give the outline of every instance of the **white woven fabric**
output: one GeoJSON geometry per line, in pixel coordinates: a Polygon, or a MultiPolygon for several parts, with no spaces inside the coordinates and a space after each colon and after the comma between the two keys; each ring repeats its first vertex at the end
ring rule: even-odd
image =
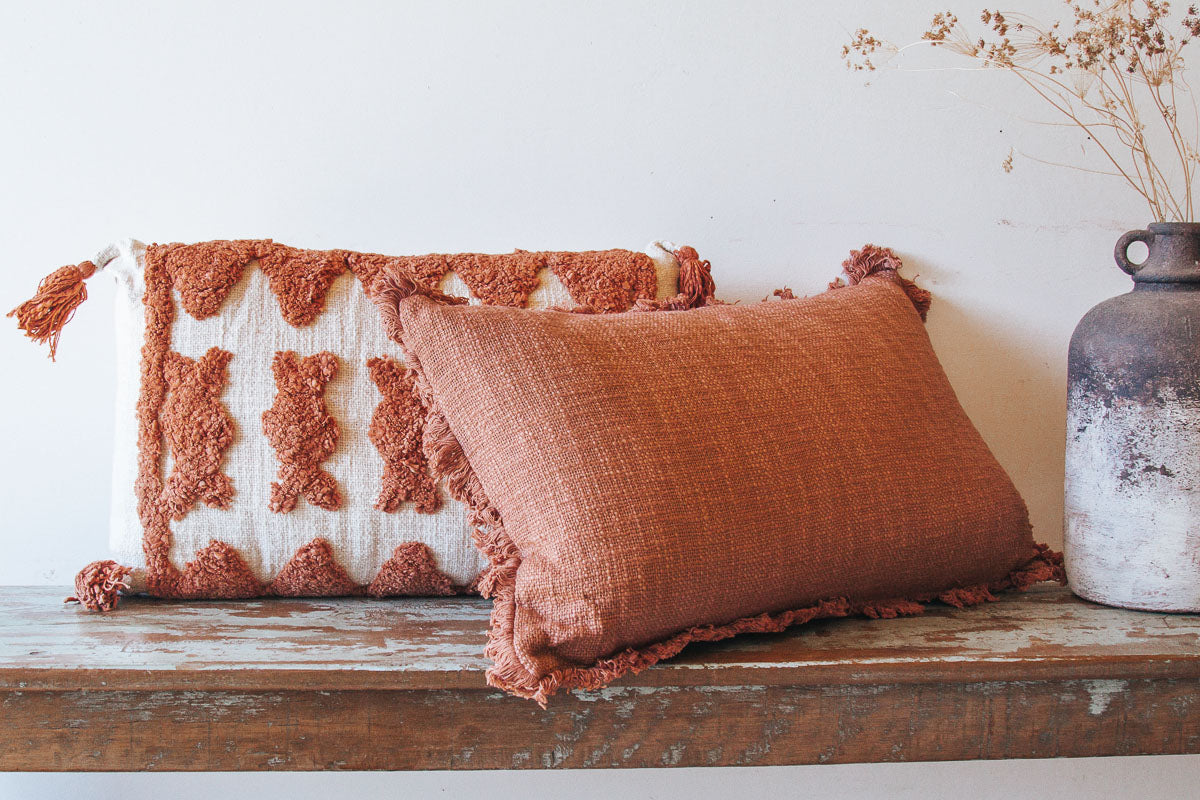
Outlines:
{"type": "MultiPolygon", "coordinates": [[[[385,337],[376,312],[353,273],[338,276],[327,293],[324,312],[310,325],[299,329],[285,322],[263,272],[251,264],[216,315],[200,322],[182,310],[177,293],[170,349],[197,360],[214,345],[233,354],[222,399],[237,425],[234,440],[226,452],[222,470],[231,478],[236,491],[230,509],[220,510],[198,504],[180,521],[172,522],[171,562],[180,569],[215,538],[235,547],[260,581],[271,581],[304,544],[323,536],[331,545],[337,560],[355,582],[368,584],[399,543],[418,541],[430,546],[442,572],[461,585],[469,583],[487,563],[475,549],[463,505],[447,497],[441,510],[432,514],[417,513],[410,501],[391,514],[373,508],[380,489],[383,460],[367,436],[371,418],[381,398],[365,367],[369,358],[386,355],[402,361],[398,347],[385,337]],[[268,507],[271,482],[276,479],[278,459],[262,430],[262,413],[273,405],[276,390],[270,364],[275,352],[290,349],[302,356],[328,351],[339,357],[338,373],[326,388],[325,401],[341,429],[336,451],[322,465],[337,481],[344,498],[338,511],[321,510],[302,499],[291,513],[274,513],[268,507]]],[[[110,543],[118,561],[137,568],[145,565],[134,487],[137,474],[137,405],[144,334],[144,244],[128,241],[106,251],[104,272],[117,279],[117,412],[110,543]]],[[[657,266],[659,298],[676,294],[679,263],[657,242],[646,249],[657,266]]],[[[550,270],[543,271],[541,286],[530,297],[530,307],[574,306],[569,294],[550,270]]],[[[470,296],[465,284],[451,273],[441,288],[451,295],[470,296]]]]}

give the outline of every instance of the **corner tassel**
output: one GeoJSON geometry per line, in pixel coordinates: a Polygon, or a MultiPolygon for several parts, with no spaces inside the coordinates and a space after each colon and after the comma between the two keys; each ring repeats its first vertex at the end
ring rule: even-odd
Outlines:
{"type": "Polygon", "coordinates": [[[123,566],[111,560],[93,562],[80,571],[75,578],[75,596],[66,598],[64,602],[79,602],[92,611],[111,611],[117,606],[119,599],[119,590],[129,588],[126,578],[133,572],[131,568],[123,566]]]}
{"type": "MultiPolygon", "coordinates": [[[[931,293],[917,286],[914,282],[899,275],[899,271],[903,264],[893,250],[867,243],[861,250],[852,250],[849,257],[842,265],[847,278],[847,283],[852,286],[869,276],[878,273],[890,273],[905,292],[917,311],[922,321],[926,320],[931,303],[931,293]]],[[[840,278],[831,283],[829,288],[837,288],[843,285],[840,278]]]]}
{"type": "Polygon", "coordinates": [[[85,281],[94,274],[96,267],[92,261],[84,261],[78,265],[61,267],[42,280],[34,297],[12,310],[7,316],[17,316],[18,327],[25,331],[28,337],[39,343],[49,343],[49,356],[54,360],[63,329],[72,317],[77,307],[87,299],[85,281]]]}
{"type": "Polygon", "coordinates": [[[698,308],[703,306],[715,295],[715,284],[711,274],[711,265],[709,261],[700,259],[696,250],[689,246],[683,246],[673,252],[680,264],[678,282],[680,294],[686,297],[688,308],[698,308]]]}

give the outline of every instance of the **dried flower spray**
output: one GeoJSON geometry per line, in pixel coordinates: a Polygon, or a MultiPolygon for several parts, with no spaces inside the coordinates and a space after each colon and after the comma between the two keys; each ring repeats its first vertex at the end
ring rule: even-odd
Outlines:
{"type": "MultiPolygon", "coordinates": [[[[984,31],[976,36],[950,11],[935,14],[921,40],[900,48],[859,28],[841,53],[851,70],[875,71],[876,61],[892,57],[908,47],[928,45],[974,61],[979,67],[1000,69],[1011,73],[1062,117],[1085,134],[1108,166],[1089,170],[1119,176],[1145,200],[1158,221],[1194,221],[1192,188],[1200,158],[1196,103],[1185,79],[1183,50],[1200,32],[1200,15],[1193,4],[1181,15],[1173,15],[1168,1],[1145,0],[1065,0],[1068,20],[1046,25],[1020,13],[985,10],[979,14],[984,31]],[[1189,112],[1180,118],[1181,103],[1189,112]]],[[[1001,164],[1006,172],[1013,170],[1013,151],[1001,164]]]]}

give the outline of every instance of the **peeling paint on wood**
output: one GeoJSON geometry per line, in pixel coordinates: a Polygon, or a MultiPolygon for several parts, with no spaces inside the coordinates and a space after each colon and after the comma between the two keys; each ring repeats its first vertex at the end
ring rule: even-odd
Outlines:
{"type": "Polygon", "coordinates": [[[1102,680],[1100,681],[1085,681],[1084,685],[1089,697],[1088,713],[1094,716],[1102,715],[1108,708],[1113,698],[1128,690],[1128,682],[1119,680],[1102,680]]]}
{"type": "Polygon", "coordinates": [[[8,732],[0,741],[0,770],[486,769],[719,766],[1120,755],[1200,752],[1200,716],[1192,712],[1198,686],[1191,680],[1129,680],[1119,691],[1098,695],[1094,681],[1022,681],[957,684],[897,684],[882,686],[745,686],[721,694],[718,703],[698,687],[663,688],[649,696],[616,690],[601,703],[565,696],[546,711],[527,701],[478,690],[295,692],[46,692],[9,692],[0,701],[8,732]]]}
{"type": "Polygon", "coordinates": [[[925,616],[896,620],[830,619],[775,636],[748,636],[697,648],[601,691],[576,691],[554,698],[548,711],[484,687],[482,650],[488,603],[461,599],[377,601],[362,599],[179,603],[134,600],[113,615],[99,616],[61,605],[61,592],[43,589],[0,588],[0,711],[8,731],[0,740],[0,769],[447,769],[749,765],[1200,752],[1200,617],[1133,612],[1090,604],[1049,585],[972,610],[934,608],[925,616]]]}
{"type": "MultiPolygon", "coordinates": [[[[100,615],[61,603],[62,589],[0,587],[0,688],[96,688],[101,680],[108,689],[246,689],[250,688],[377,689],[483,688],[488,661],[482,654],[491,602],[471,598],[266,600],[243,602],[169,602],[130,598],[114,614],[100,615]]],[[[624,686],[856,683],[1039,677],[1108,678],[1113,660],[1129,661],[1138,676],[1200,674],[1200,616],[1137,613],[1082,602],[1062,588],[1046,585],[982,606],[961,610],[935,605],[922,616],[890,620],[845,619],[816,621],[781,634],[740,636],[720,643],[692,645],[677,657],[620,682],[624,686]]]]}

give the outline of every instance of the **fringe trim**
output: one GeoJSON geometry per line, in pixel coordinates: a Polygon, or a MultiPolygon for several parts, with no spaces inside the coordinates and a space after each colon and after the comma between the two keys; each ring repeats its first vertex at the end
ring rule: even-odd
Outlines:
{"type": "Polygon", "coordinates": [[[597,689],[626,674],[635,674],[664,659],[674,656],[690,643],[719,641],[743,633],[773,633],[817,619],[858,615],[885,619],[923,614],[926,603],[938,600],[958,608],[998,600],[994,593],[1010,589],[1022,590],[1035,583],[1047,580],[1066,582],[1061,553],[1051,551],[1045,544],[1036,544],[1036,554],[1027,562],[998,581],[905,599],[853,603],[844,597],[831,598],[801,609],[742,618],[721,626],[699,626],[691,628],[668,639],[642,648],[630,648],[589,668],[571,667],[553,671],[539,680],[530,680],[530,673],[506,669],[501,671],[499,662],[487,674],[489,684],[518,696],[534,700],[544,708],[550,696],[561,689],[597,689]]]}
{"type": "MultiPolygon", "coordinates": [[[[1035,583],[1050,580],[1066,583],[1061,554],[1037,543],[1032,558],[997,581],[913,597],[855,603],[844,597],[831,598],[801,609],[742,618],[721,626],[695,626],[660,642],[641,648],[631,648],[588,667],[562,667],[537,680],[534,665],[524,663],[513,645],[516,606],[515,583],[522,556],[504,528],[500,514],[492,504],[439,406],[416,355],[405,345],[397,305],[415,293],[446,304],[461,302],[428,288],[399,272],[381,274],[373,291],[389,337],[399,344],[414,378],[415,391],[428,412],[423,445],[435,475],[445,476],[449,493],[469,507],[476,543],[492,565],[478,580],[479,592],[494,601],[485,653],[494,663],[486,672],[488,684],[546,707],[549,697],[561,689],[598,689],[628,673],[635,673],[676,654],[692,642],[717,641],[743,633],[779,631],[820,618],[860,615],[872,618],[892,618],[923,613],[926,603],[938,600],[958,608],[997,599],[995,593],[1010,589],[1022,590],[1035,583]]],[[[845,266],[851,285],[876,272],[890,272],[898,278],[919,313],[928,307],[928,294],[896,275],[900,263],[891,251],[869,245],[861,251],[854,251],[845,266]]],[[[639,302],[636,311],[682,309],[681,296],[658,304],[639,302]]],[[[777,295],[789,300],[792,292],[782,289],[777,295]]],[[[703,297],[703,306],[712,298],[703,297]]]]}
{"type": "Polygon", "coordinates": [[[18,326],[35,343],[49,343],[49,357],[54,360],[63,329],[73,316],[76,310],[87,298],[85,281],[95,273],[96,267],[92,261],[84,261],[77,265],[64,266],[42,279],[33,297],[10,311],[7,316],[17,318],[18,326]]]}
{"type": "Polygon", "coordinates": [[[64,602],[79,602],[89,610],[105,612],[115,609],[119,601],[119,590],[129,588],[128,578],[133,570],[112,560],[104,560],[90,563],[76,575],[74,583],[76,595],[66,598],[64,602]]]}
{"type": "Polygon", "coordinates": [[[419,294],[443,305],[468,305],[467,299],[448,295],[417,281],[407,272],[399,269],[385,267],[380,272],[371,288],[370,295],[380,312],[385,333],[392,339],[403,347],[401,323],[398,310],[399,303],[408,297],[419,294]]]}
{"type": "MultiPolygon", "coordinates": [[[[855,285],[871,275],[880,274],[891,278],[903,289],[917,311],[922,321],[926,321],[932,298],[930,291],[918,287],[913,281],[899,275],[899,271],[903,266],[901,259],[889,248],[880,247],[873,244],[865,244],[861,250],[851,250],[850,257],[841,264],[847,279],[844,283],[840,277],[828,285],[830,290],[855,285]]],[[[790,290],[783,290],[790,296],[790,290]]]]}

